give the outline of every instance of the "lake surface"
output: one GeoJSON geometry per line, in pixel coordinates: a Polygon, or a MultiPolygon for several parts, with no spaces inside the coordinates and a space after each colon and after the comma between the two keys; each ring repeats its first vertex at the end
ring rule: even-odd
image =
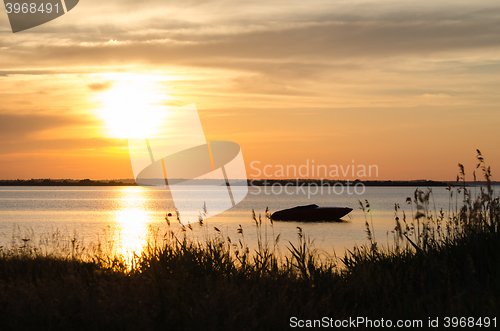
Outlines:
{"type": "MultiPolygon", "coordinates": [[[[165,213],[173,210],[173,203],[164,189],[151,189],[140,187],[0,187],[0,246],[9,246],[23,238],[30,238],[32,242],[57,233],[65,240],[74,236],[86,244],[101,242],[110,243],[123,254],[138,253],[146,242],[150,228],[157,228],[160,233],[164,233],[168,227],[165,220],[165,213]]],[[[192,224],[193,231],[187,231],[188,235],[197,238],[215,234],[214,226],[235,242],[242,237],[237,232],[240,223],[244,230],[245,241],[251,248],[256,246],[256,230],[252,217],[252,209],[263,216],[267,206],[271,212],[286,208],[313,203],[322,206],[349,207],[355,209],[345,218],[345,222],[326,223],[274,222],[274,229],[267,227],[269,236],[281,234],[279,248],[285,252],[288,241],[297,242],[297,227],[301,227],[306,235],[315,240],[315,247],[330,254],[334,251],[341,256],[344,250],[366,242],[365,215],[360,208],[359,201],[369,200],[371,212],[368,216],[368,220],[373,220],[376,241],[384,245],[393,240],[390,232],[395,226],[394,206],[397,202],[401,206],[400,219],[404,210],[408,216],[412,213],[411,205],[406,203],[407,196],[413,198],[416,187],[365,187],[363,194],[349,193],[338,194],[331,192],[304,192],[293,187],[287,191],[294,194],[274,194],[270,188],[258,187],[249,187],[249,193],[241,203],[223,213],[205,220],[203,228],[196,223],[192,224]]],[[[447,211],[463,198],[455,192],[452,201],[446,187],[434,187],[430,205],[432,211],[442,209],[447,211]]],[[[184,189],[186,200],[200,188],[186,186],[184,189]]],[[[179,224],[171,217],[174,231],[181,231],[179,224]]],[[[480,189],[471,188],[473,194],[480,189]]]]}

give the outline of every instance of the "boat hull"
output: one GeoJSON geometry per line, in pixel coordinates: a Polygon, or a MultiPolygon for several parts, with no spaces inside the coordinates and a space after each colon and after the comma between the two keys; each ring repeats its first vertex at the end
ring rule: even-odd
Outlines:
{"type": "Polygon", "coordinates": [[[341,217],[346,215],[353,210],[347,207],[319,207],[313,204],[314,205],[300,206],[275,212],[271,215],[271,219],[279,221],[301,221],[306,222],[329,221],[339,221],[341,217]]]}

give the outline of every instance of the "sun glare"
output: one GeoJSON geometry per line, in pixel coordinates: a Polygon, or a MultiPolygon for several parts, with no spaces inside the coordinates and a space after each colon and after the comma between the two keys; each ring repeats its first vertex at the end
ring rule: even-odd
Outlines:
{"type": "Polygon", "coordinates": [[[166,118],[168,114],[162,104],[169,97],[161,92],[158,77],[145,75],[129,74],[112,74],[101,77],[112,81],[112,88],[98,93],[97,100],[101,105],[98,111],[101,119],[105,122],[108,135],[113,138],[145,138],[153,136],[166,118]]]}

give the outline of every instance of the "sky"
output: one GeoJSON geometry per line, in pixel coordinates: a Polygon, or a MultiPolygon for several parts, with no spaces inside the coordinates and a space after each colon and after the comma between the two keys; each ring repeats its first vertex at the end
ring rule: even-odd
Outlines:
{"type": "MultiPolygon", "coordinates": [[[[500,169],[500,110],[500,3],[496,1],[323,1],[238,1],[82,0],[73,10],[51,22],[13,34],[6,12],[0,13],[0,179],[63,178],[117,179],[134,177],[129,159],[127,134],[133,124],[178,107],[195,103],[207,140],[226,140],[240,144],[249,179],[255,178],[266,165],[273,178],[280,166],[321,165],[343,167],[376,165],[378,173],[360,179],[383,180],[455,180],[461,162],[470,180],[476,165],[476,149],[480,149],[495,176],[500,169]],[[156,110],[148,112],[152,104],[156,110]]],[[[360,176],[347,174],[336,179],[354,179],[360,176]]]]}

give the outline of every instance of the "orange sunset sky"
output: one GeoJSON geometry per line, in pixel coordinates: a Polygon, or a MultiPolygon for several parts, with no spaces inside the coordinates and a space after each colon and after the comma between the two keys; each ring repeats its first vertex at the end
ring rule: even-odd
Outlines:
{"type": "Polygon", "coordinates": [[[129,159],[126,136],[151,105],[156,108],[153,118],[172,108],[196,103],[207,140],[230,140],[241,145],[249,179],[256,174],[249,165],[256,160],[261,165],[303,165],[309,160],[322,165],[378,165],[378,179],[408,180],[417,179],[454,180],[460,163],[464,164],[470,180],[476,163],[475,150],[480,148],[495,177],[500,170],[500,2],[496,1],[295,1],[172,1],[82,0],[71,12],[44,25],[13,34],[3,7],[0,13],[0,179],[61,178],[119,179],[133,177],[129,159]]]}

